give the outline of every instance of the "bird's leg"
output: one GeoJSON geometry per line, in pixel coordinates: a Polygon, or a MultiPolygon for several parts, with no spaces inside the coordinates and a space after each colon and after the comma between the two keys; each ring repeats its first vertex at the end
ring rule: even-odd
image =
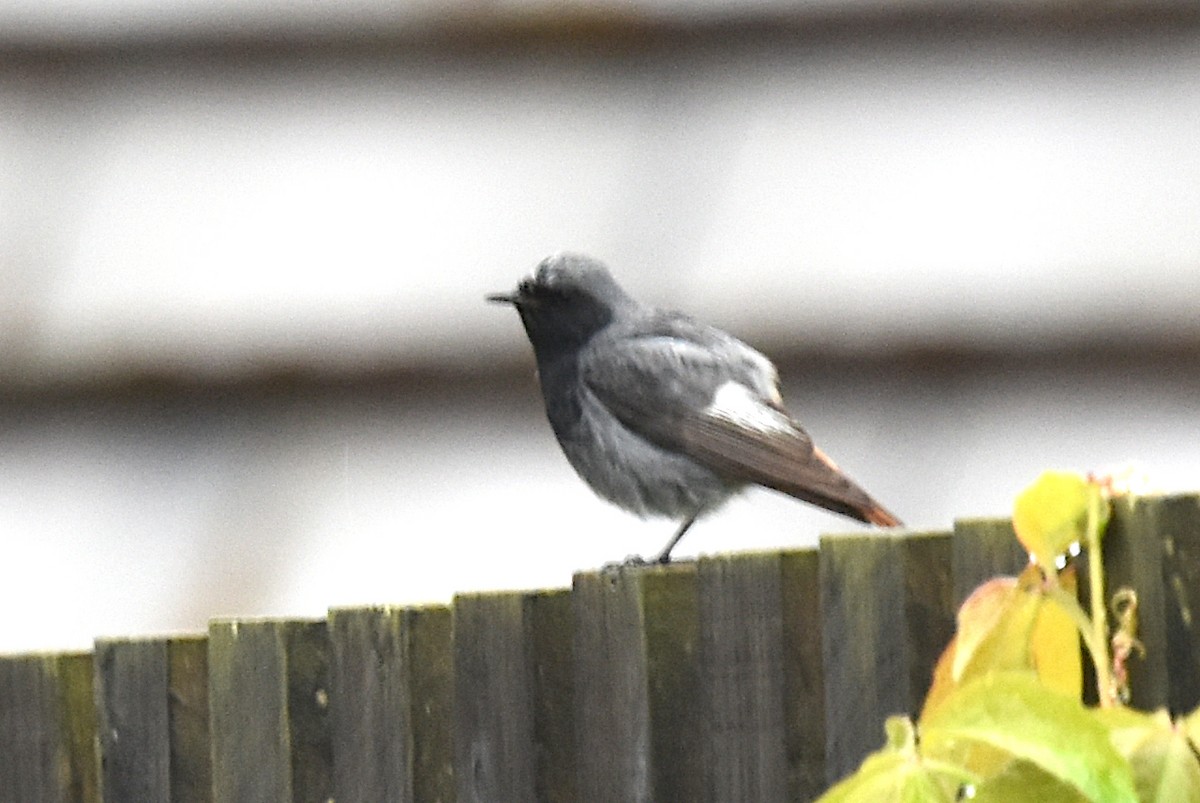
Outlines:
{"type": "Polygon", "coordinates": [[[630,555],[624,561],[608,563],[601,568],[601,573],[606,574],[618,573],[623,569],[634,567],[643,567],[657,564],[666,566],[670,561],[670,553],[699,516],[699,511],[685,519],[663,549],[653,559],[647,560],[637,555],[630,555]]]}
{"type": "Polygon", "coordinates": [[[670,554],[673,549],[685,534],[695,521],[699,514],[698,512],[693,514],[685,520],[676,531],[666,545],[650,563],[665,564],[670,563],[670,554]]]}

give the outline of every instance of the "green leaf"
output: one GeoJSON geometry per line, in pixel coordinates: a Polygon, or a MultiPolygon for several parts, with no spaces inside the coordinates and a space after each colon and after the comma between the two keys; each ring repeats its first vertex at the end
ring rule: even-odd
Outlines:
{"type": "Polygon", "coordinates": [[[1087,799],[1116,802],[1136,800],[1131,767],[1114,747],[1105,728],[1078,701],[1046,689],[1032,673],[1008,672],[987,675],[962,686],[929,717],[921,731],[922,752],[929,759],[961,764],[974,771],[971,754],[984,746],[989,766],[979,768],[994,775],[996,750],[1028,764],[1060,783],[1074,788],[1087,799]]]}
{"type": "MultiPolygon", "coordinates": [[[[1081,699],[1083,676],[1079,630],[1073,618],[1054,598],[1043,596],[1034,627],[1030,635],[1030,650],[1033,664],[1042,683],[1050,689],[1076,699],[1081,699]]],[[[1076,582],[1074,567],[1070,567],[1059,576],[1059,582],[1074,600],[1076,592],[1076,582]]]]}
{"type": "Polygon", "coordinates": [[[1004,770],[975,787],[974,796],[966,799],[973,803],[1045,803],[1049,801],[1056,803],[1090,803],[1079,790],[1064,784],[1029,762],[1013,761],[1008,764],[1004,770]]]}
{"type": "Polygon", "coordinates": [[[819,799],[820,803],[878,803],[882,801],[902,801],[914,803],[954,803],[959,783],[957,777],[949,777],[949,783],[943,784],[935,773],[931,773],[919,764],[908,762],[893,754],[887,760],[864,764],[860,770],[834,787],[819,799]]]}
{"type": "Polygon", "coordinates": [[[1184,730],[1190,741],[1194,751],[1200,754],[1200,706],[1185,717],[1182,722],[1184,730]]]}
{"type": "Polygon", "coordinates": [[[1115,708],[1095,712],[1098,719],[1109,728],[1112,742],[1131,764],[1139,800],[1148,803],[1200,803],[1200,764],[1189,743],[1183,721],[1174,724],[1164,709],[1150,714],[1126,708],[1115,708]]]}
{"type": "MultiPolygon", "coordinates": [[[[921,715],[921,724],[957,687],[979,677],[999,671],[1033,669],[1050,688],[1079,698],[1082,682],[1078,630],[1074,621],[1045,590],[1042,571],[1036,566],[1028,565],[1018,578],[998,577],[983,583],[965,601],[958,612],[956,635],[935,667],[934,678],[921,715]]],[[[1060,575],[1060,580],[1069,591],[1074,590],[1074,574],[1069,570],[1060,575]]]]}
{"type": "MultiPolygon", "coordinates": [[[[957,615],[956,650],[952,665],[952,675],[955,682],[962,683],[992,670],[1031,668],[1029,637],[1042,599],[1016,578],[996,577],[982,584],[964,602],[957,615]]],[[[1039,577],[1036,567],[1031,566],[1021,575],[1039,577]]]]}
{"type": "Polygon", "coordinates": [[[910,719],[904,716],[895,715],[887,718],[885,722],[885,733],[887,737],[885,748],[897,751],[914,751],[916,743],[915,727],[910,719]]]}
{"type": "Polygon", "coordinates": [[[1094,509],[1097,515],[1097,525],[1101,527],[1107,519],[1108,507],[1100,488],[1078,474],[1070,472],[1044,472],[1037,481],[1018,496],[1014,508],[1013,521],[1019,540],[1040,565],[1049,569],[1055,566],[1055,559],[1068,551],[1072,544],[1084,542],[1089,510],[1094,509]]]}
{"type": "Polygon", "coordinates": [[[907,717],[889,717],[885,727],[888,738],[887,746],[866,758],[856,773],[840,782],[819,799],[820,803],[876,803],[880,801],[902,801],[906,803],[953,803],[956,799],[957,791],[963,783],[976,781],[975,776],[954,765],[925,761],[918,751],[913,724],[907,717]]]}

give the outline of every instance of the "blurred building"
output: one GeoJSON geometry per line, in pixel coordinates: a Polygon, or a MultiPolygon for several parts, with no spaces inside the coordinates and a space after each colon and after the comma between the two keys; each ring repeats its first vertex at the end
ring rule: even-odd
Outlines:
{"type": "MultiPolygon", "coordinates": [[[[0,606],[0,651],[85,646],[92,637],[199,628],[214,615],[318,615],[330,605],[446,600],[454,591],[569,584],[572,571],[660,548],[674,525],[639,521],[598,501],[571,473],[544,421],[528,348],[515,314],[483,304],[485,292],[508,289],[546,253],[569,248],[603,257],[636,296],[688,311],[738,334],[780,362],[789,403],[820,444],[877,497],[918,529],[946,529],[955,516],[1006,514],[1015,493],[1048,466],[1090,470],[1137,460],[1166,489],[1200,488],[1200,12],[1193,3],[910,2],[689,3],[320,3],[83,1],[0,5],[0,606]]],[[[764,491],[753,491],[692,530],[678,554],[803,545],[856,525],[764,491]]]]}

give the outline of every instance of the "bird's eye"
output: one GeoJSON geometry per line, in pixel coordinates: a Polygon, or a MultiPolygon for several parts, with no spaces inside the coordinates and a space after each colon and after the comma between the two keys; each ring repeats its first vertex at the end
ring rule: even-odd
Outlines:
{"type": "Polygon", "coordinates": [[[542,271],[528,281],[529,285],[528,289],[531,293],[544,300],[564,299],[572,292],[569,285],[563,282],[561,277],[558,273],[550,271],[542,271]]]}
{"type": "Polygon", "coordinates": [[[545,290],[551,290],[556,288],[559,283],[559,277],[557,273],[551,270],[544,269],[537,272],[535,277],[536,283],[539,287],[545,290]]]}

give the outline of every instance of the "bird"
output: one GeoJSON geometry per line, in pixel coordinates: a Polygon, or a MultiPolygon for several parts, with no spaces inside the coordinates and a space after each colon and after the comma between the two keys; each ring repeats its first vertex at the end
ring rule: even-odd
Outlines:
{"type": "MultiPolygon", "coordinates": [[[[673,549],[698,519],[720,507],[732,496],[750,485],[764,486],[841,515],[883,527],[902,526],[900,520],[870,496],[821,451],[783,405],[777,369],[764,355],[731,335],[679,312],[661,310],[638,302],[621,288],[603,262],[580,253],[562,252],[546,257],[512,292],[489,294],[487,301],[515,307],[533,349],[546,414],[557,441],[571,466],[598,496],[635,515],[667,517],[680,523],[665,546],[649,563],[666,564],[673,549]]],[[[648,563],[633,556],[627,562],[648,563]]]]}

